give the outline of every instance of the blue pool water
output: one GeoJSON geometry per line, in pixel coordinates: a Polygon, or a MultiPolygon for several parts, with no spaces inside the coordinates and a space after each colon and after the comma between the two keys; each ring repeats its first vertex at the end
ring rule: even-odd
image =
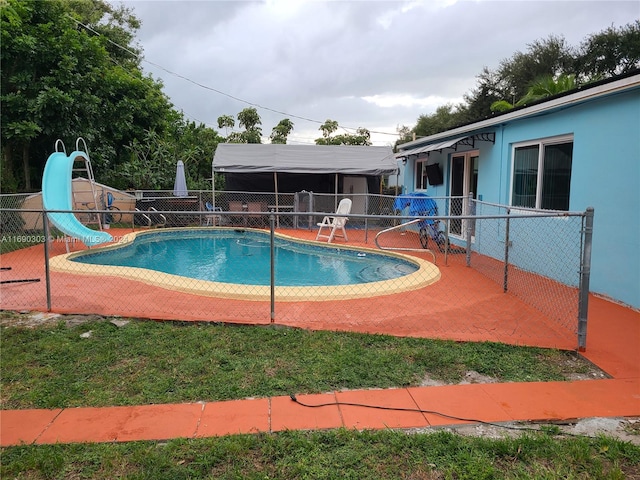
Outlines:
{"type": "MultiPolygon", "coordinates": [[[[137,236],[134,241],[126,246],[105,251],[91,252],[74,257],[73,261],[89,264],[143,268],[200,280],[251,285],[270,285],[270,237],[268,233],[249,231],[217,230],[190,230],[157,232],[137,236]]],[[[407,275],[419,270],[416,264],[388,255],[358,251],[353,249],[319,246],[275,237],[275,276],[276,286],[318,286],[359,284],[387,280],[407,275]]]]}

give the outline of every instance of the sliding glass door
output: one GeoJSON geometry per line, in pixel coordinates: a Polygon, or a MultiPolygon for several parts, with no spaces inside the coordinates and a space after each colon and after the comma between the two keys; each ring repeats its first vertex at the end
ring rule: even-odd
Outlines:
{"type": "MultiPolygon", "coordinates": [[[[473,195],[476,199],[478,182],[478,164],[479,156],[478,151],[459,153],[451,155],[451,173],[450,194],[451,198],[450,209],[450,215],[455,216],[466,215],[470,214],[466,197],[471,191],[473,195]]],[[[473,237],[475,224],[472,222],[454,219],[450,221],[449,232],[451,235],[463,237],[466,233],[466,229],[470,229],[473,237]]]]}

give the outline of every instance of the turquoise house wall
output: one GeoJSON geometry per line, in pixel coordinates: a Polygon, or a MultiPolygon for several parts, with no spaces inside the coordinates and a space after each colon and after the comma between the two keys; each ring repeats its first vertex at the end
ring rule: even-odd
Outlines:
{"type": "MultiPolygon", "coordinates": [[[[511,154],[514,143],[572,134],[574,143],[570,198],[570,211],[583,211],[588,207],[594,207],[595,211],[590,285],[591,291],[607,296],[636,308],[640,308],[640,89],[635,89],[578,104],[562,110],[549,112],[533,117],[510,121],[502,125],[497,125],[488,130],[495,132],[495,143],[479,142],[476,149],[480,152],[478,184],[478,194],[484,201],[508,205],[510,201],[511,177],[511,154]]],[[[429,161],[436,161],[442,165],[445,183],[438,187],[429,186],[427,193],[431,196],[449,195],[449,160],[451,155],[470,149],[466,148],[453,153],[449,149],[443,153],[432,152],[429,161]]],[[[498,240],[479,230],[475,247],[499,254],[503,249],[498,240]]],[[[414,191],[414,161],[409,161],[405,173],[406,192],[414,191]]],[[[545,223],[548,233],[553,236],[553,223],[545,223]]],[[[511,260],[518,262],[518,250],[515,246],[511,260]]],[[[570,285],[575,285],[575,279],[560,279],[570,285]]],[[[567,255],[567,251],[559,250],[550,254],[567,255]]],[[[522,263],[527,258],[523,250],[522,263]]],[[[481,130],[468,132],[471,136],[481,130]]],[[[573,237],[567,243],[576,242],[573,237]]]]}
{"type": "Polygon", "coordinates": [[[574,141],[570,198],[570,211],[584,211],[588,207],[595,208],[590,287],[591,291],[608,296],[640,309],[640,91],[636,90],[621,94],[613,95],[542,116],[513,122],[504,127],[503,164],[505,168],[504,183],[507,187],[501,191],[501,203],[508,204],[510,198],[511,150],[512,143],[573,133],[574,141]]]}

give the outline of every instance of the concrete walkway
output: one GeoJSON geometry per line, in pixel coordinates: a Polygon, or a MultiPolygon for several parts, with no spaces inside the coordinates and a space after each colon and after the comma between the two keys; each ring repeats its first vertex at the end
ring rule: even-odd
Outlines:
{"type": "Polygon", "coordinates": [[[589,313],[588,348],[584,356],[610,375],[611,379],[564,382],[545,382],[438,386],[375,390],[345,391],[314,395],[296,395],[297,402],[288,396],[218,402],[95,408],[0,410],[0,446],[84,442],[103,442],[207,437],[241,433],[274,432],[290,429],[324,429],[340,427],[360,429],[419,428],[477,422],[543,421],[601,417],[640,416],[640,313],[592,296],[589,313]],[[304,406],[300,404],[323,405],[315,407],[304,406]]]}

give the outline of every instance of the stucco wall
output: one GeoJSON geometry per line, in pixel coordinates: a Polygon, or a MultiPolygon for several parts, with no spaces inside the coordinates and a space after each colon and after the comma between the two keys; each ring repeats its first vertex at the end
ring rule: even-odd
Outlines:
{"type": "Polygon", "coordinates": [[[552,114],[508,124],[504,129],[503,163],[506,167],[502,177],[505,188],[501,190],[500,201],[505,203],[509,201],[511,165],[511,144],[515,142],[572,133],[574,138],[570,199],[570,211],[582,211],[591,206],[595,208],[591,276],[591,290],[611,297],[640,309],[640,90],[597,100],[552,114]]]}
{"type": "MultiPolygon", "coordinates": [[[[510,201],[512,143],[570,134],[574,137],[570,198],[570,211],[584,211],[588,206],[595,209],[590,290],[640,309],[640,90],[622,92],[553,112],[526,119],[515,120],[492,128],[495,133],[495,144],[480,141],[477,146],[480,153],[477,195],[483,200],[507,205],[510,201]]],[[[442,153],[431,152],[429,162],[438,161],[444,169],[445,185],[428,188],[427,193],[432,196],[449,195],[449,159],[456,153],[471,149],[464,147],[453,153],[450,149],[442,153]]],[[[405,179],[406,191],[413,191],[414,160],[407,164],[405,179]]]]}

